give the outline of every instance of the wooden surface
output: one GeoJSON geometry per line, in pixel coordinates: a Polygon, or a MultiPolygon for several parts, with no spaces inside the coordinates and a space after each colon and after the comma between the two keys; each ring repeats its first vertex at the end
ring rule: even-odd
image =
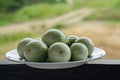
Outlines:
{"type": "Polygon", "coordinates": [[[66,69],[53,70],[39,69],[31,68],[23,64],[20,64],[8,61],[0,61],[0,80],[120,80],[120,60],[96,60],[94,61],[87,63],[89,64],[84,64],[84,65],[72,68],[66,69]]]}

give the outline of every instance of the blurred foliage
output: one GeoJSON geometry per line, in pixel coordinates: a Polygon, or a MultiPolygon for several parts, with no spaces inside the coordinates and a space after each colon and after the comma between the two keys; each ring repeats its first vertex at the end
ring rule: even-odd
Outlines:
{"type": "MultiPolygon", "coordinates": [[[[25,6],[28,5],[39,3],[47,3],[51,4],[60,3],[65,3],[68,1],[66,0],[7,0],[3,1],[5,0],[0,0],[0,6],[1,4],[0,12],[12,11],[17,10],[20,8],[25,6]]],[[[97,7],[95,8],[100,7],[111,7],[120,8],[120,0],[77,0],[73,1],[76,3],[74,5],[76,8],[81,6],[82,7],[97,7]]]]}
{"type": "Polygon", "coordinates": [[[11,3],[11,1],[10,0],[6,0],[6,2],[3,1],[5,0],[0,0],[0,5],[3,7],[0,8],[0,12],[6,11],[9,7],[11,3]]]}
{"type": "Polygon", "coordinates": [[[5,0],[0,0],[0,6],[1,4],[0,13],[0,25],[4,25],[12,23],[27,21],[29,20],[42,19],[54,17],[65,13],[70,11],[76,9],[83,7],[88,7],[93,8],[99,11],[97,12],[96,12],[92,15],[91,16],[91,17],[86,18],[86,20],[94,18],[95,19],[99,19],[103,20],[102,19],[106,20],[110,19],[111,21],[114,20],[118,21],[119,19],[119,13],[118,15],[119,11],[118,11],[120,8],[120,0],[75,0],[73,4],[71,5],[67,4],[67,1],[65,0],[6,0],[6,2],[3,1],[5,0]],[[104,13],[106,9],[109,9],[107,8],[111,9],[110,14],[109,16],[104,16],[104,13]]]}
{"type": "Polygon", "coordinates": [[[0,0],[0,4],[2,7],[0,9],[0,25],[4,25],[12,23],[21,22],[32,19],[39,19],[37,18],[43,19],[45,18],[57,16],[62,14],[71,10],[71,7],[70,6],[65,4],[65,0],[6,0],[6,4],[3,0],[0,0]]]}
{"type": "Polygon", "coordinates": [[[18,9],[23,6],[27,3],[26,0],[0,0],[0,6],[1,4],[0,12],[9,12],[10,10],[10,12],[18,9]]]}
{"type": "Polygon", "coordinates": [[[60,29],[58,30],[65,28],[67,25],[61,23],[60,25],[60,23],[55,25],[51,28],[58,29],[60,29]]]}
{"type": "Polygon", "coordinates": [[[53,17],[59,15],[60,15],[71,10],[71,6],[66,5],[62,3],[55,4],[41,3],[43,4],[40,3],[38,4],[27,6],[26,6],[18,10],[15,14],[15,21],[22,21],[32,19],[40,18],[40,19],[53,17]]]}
{"type": "Polygon", "coordinates": [[[26,5],[33,4],[40,2],[44,3],[42,2],[51,3],[64,2],[66,1],[64,0],[0,0],[0,4],[1,8],[0,7],[0,12],[7,12],[11,11],[9,12],[14,11],[26,5]]]}
{"type": "Polygon", "coordinates": [[[14,40],[14,42],[23,38],[28,37],[32,37],[32,34],[31,34],[27,32],[15,32],[17,33],[4,34],[0,34],[0,46],[5,44],[9,42],[13,42],[14,40]]]}
{"type": "Polygon", "coordinates": [[[97,20],[104,21],[105,20],[115,22],[120,21],[120,9],[112,9],[108,8],[110,9],[101,9],[97,10],[93,13],[87,17],[83,19],[86,21],[87,19],[87,21],[90,20],[97,20]]]}

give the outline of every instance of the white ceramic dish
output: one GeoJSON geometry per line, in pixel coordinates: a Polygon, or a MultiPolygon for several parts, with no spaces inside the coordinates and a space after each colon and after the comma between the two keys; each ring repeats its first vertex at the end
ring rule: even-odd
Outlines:
{"type": "Polygon", "coordinates": [[[9,60],[21,63],[25,64],[31,67],[43,69],[61,69],[74,67],[82,65],[90,61],[98,59],[104,56],[105,55],[105,51],[99,48],[96,48],[96,46],[92,54],[92,57],[89,58],[85,60],[78,61],[64,62],[50,63],[52,62],[43,62],[45,63],[41,62],[28,62],[21,60],[20,61],[20,56],[18,54],[16,49],[10,50],[10,51],[6,53],[5,57],[9,60]]]}

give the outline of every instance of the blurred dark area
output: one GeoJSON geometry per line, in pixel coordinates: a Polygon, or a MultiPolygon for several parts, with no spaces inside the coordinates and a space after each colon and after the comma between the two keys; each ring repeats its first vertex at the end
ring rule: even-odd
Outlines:
{"type": "Polygon", "coordinates": [[[64,3],[67,1],[63,0],[9,0],[3,1],[5,0],[0,0],[0,6],[1,4],[0,12],[12,12],[26,5],[29,5],[37,3],[51,3],[52,4],[60,2],[58,3],[64,3]]]}

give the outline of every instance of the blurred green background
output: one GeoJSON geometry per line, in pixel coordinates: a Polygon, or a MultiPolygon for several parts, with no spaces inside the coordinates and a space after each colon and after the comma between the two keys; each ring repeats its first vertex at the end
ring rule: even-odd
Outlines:
{"type": "Polygon", "coordinates": [[[103,58],[110,59],[119,59],[120,57],[120,49],[119,51],[120,45],[120,31],[119,33],[120,27],[120,0],[0,0],[0,59],[5,59],[4,56],[5,53],[10,50],[16,48],[17,45],[20,40],[26,37],[38,38],[41,37],[43,33],[47,30],[51,28],[55,28],[59,29],[63,31],[68,35],[87,36],[91,38],[94,42],[96,46],[104,49],[107,53],[107,55],[103,58]]]}

